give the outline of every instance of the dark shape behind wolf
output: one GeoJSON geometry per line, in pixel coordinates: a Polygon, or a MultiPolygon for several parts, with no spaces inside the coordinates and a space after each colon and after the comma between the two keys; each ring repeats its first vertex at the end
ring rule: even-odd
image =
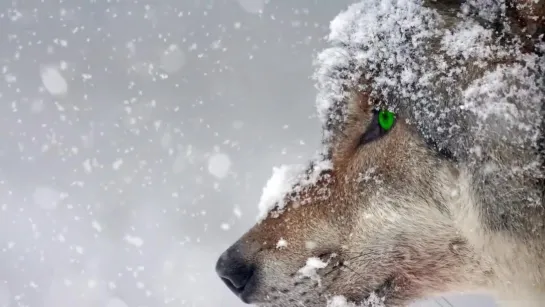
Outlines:
{"type": "Polygon", "coordinates": [[[493,295],[505,306],[542,306],[545,299],[544,111],[545,105],[545,44],[545,1],[501,2],[490,0],[424,2],[416,0],[367,0],[353,5],[332,21],[329,39],[332,46],[317,57],[318,112],[323,122],[323,151],[306,169],[297,169],[294,176],[289,168],[282,168],[268,184],[279,183],[284,187],[276,198],[264,197],[261,205],[265,210],[259,222],[221,256],[216,265],[218,273],[229,288],[245,302],[265,306],[336,306],[340,302],[370,306],[371,299],[387,306],[403,306],[417,299],[447,292],[476,291],[493,295]],[[394,127],[386,131],[379,123],[380,110],[390,110],[396,113],[394,127]]]}

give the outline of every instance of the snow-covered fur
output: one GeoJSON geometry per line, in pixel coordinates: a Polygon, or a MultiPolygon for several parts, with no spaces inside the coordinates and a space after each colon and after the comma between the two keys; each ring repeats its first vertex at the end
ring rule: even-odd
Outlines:
{"type": "Polygon", "coordinates": [[[323,151],[304,171],[290,172],[287,167],[281,168],[269,183],[262,199],[263,214],[257,224],[223,254],[218,263],[218,273],[243,301],[261,306],[404,306],[417,299],[452,292],[479,292],[494,295],[502,306],[545,306],[545,201],[544,160],[545,65],[543,37],[545,30],[545,0],[522,0],[517,3],[492,0],[449,1],[389,0],[366,0],[351,6],[331,23],[330,47],[317,56],[318,112],[324,124],[323,151]],[[377,109],[395,111],[396,121],[391,131],[382,131],[377,121],[377,109]],[[234,285],[227,270],[234,256],[250,270],[234,285]],[[271,192],[275,184],[282,186],[277,198],[271,192]]]}

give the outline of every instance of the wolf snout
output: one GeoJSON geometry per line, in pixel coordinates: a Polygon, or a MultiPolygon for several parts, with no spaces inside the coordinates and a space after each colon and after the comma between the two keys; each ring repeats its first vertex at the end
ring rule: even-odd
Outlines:
{"type": "Polygon", "coordinates": [[[249,303],[246,298],[249,294],[249,286],[252,281],[252,277],[254,276],[255,266],[254,266],[243,258],[242,254],[235,244],[223,253],[219,258],[216,264],[216,271],[218,275],[231,291],[237,295],[244,302],[249,303]]]}

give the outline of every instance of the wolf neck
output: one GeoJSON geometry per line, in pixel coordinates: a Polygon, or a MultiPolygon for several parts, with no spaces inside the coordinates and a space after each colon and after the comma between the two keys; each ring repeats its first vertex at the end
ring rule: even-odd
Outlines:
{"type": "Polygon", "coordinates": [[[506,299],[506,306],[511,306],[509,302],[515,302],[519,307],[522,301],[529,301],[523,306],[533,306],[533,301],[543,303],[545,296],[545,244],[543,240],[543,232],[530,229],[531,220],[522,220],[522,218],[539,218],[545,223],[545,218],[542,214],[531,217],[523,210],[532,210],[532,208],[513,208],[509,210],[499,207],[489,207],[494,204],[483,204],[476,195],[473,176],[468,172],[461,172],[458,177],[456,187],[450,194],[452,198],[448,205],[455,227],[459,233],[463,235],[483,266],[482,271],[490,273],[482,276],[486,290],[500,299],[506,299]],[[507,214],[511,215],[506,218],[519,218],[514,225],[510,225],[503,229],[491,227],[491,219],[495,219],[497,215],[503,217],[507,214]],[[511,297],[504,297],[507,293],[511,297]]]}

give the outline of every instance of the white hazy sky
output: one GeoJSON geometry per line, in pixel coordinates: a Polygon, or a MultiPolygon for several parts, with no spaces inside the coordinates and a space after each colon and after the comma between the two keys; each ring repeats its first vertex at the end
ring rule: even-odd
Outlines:
{"type": "MultiPolygon", "coordinates": [[[[3,76],[0,80],[0,127],[2,131],[0,154],[0,307],[16,306],[81,307],[243,306],[215,276],[214,263],[220,253],[255,222],[259,197],[274,164],[302,162],[312,155],[319,142],[320,132],[314,109],[315,91],[310,77],[312,56],[323,47],[330,20],[351,1],[228,0],[100,1],[0,1],[0,66],[3,76]]],[[[452,298],[454,306],[494,306],[485,298],[452,298]]],[[[450,306],[444,301],[429,306],[450,306]]]]}

